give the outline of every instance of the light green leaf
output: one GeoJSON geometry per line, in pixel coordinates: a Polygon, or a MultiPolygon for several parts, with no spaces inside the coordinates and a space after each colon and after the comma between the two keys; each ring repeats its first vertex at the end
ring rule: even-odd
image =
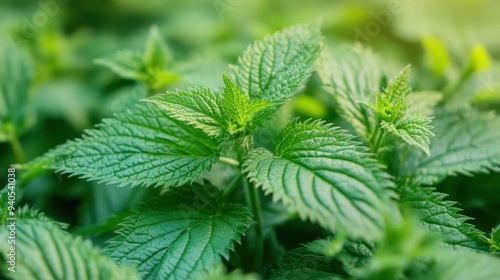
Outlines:
{"type": "Polygon", "coordinates": [[[169,113],[169,116],[188,123],[202,130],[210,136],[222,138],[225,133],[225,121],[221,107],[220,109],[221,100],[220,96],[211,90],[206,88],[194,88],[187,91],[168,92],[165,94],[160,94],[144,99],[143,101],[154,103],[164,110],[169,113]]]}
{"type": "Polygon", "coordinates": [[[118,53],[114,56],[109,58],[104,58],[95,60],[96,64],[104,66],[108,68],[114,72],[118,75],[123,78],[137,80],[142,80],[145,70],[141,54],[136,52],[128,51],[123,51],[118,53]]]}
{"type": "Polygon", "coordinates": [[[408,106],[406,102],[407,95],[411,92],[411,88],[409,84],[409,66],[407,66],[389,83],[388,87],[384,89],[383,93],[377,94],[376,103],[375,105],[370,105],[375,111],[380,121],[395,124],[405,115],[408,106]]]}
{"type": "Polygon", "coordinates": [[[332,93],[337,105],[336,107],[339,113],[345,120],[349,122],[359,136],[368,143],[374,132],[375,128],[378,125],[374,110],[364,104],[374,103],[376,98],[376,94],[381,91],[385,75],[382,71],[382,66],[378,59],[372,53],[357,46],[351,46],[345,45],[327,52],[324,51],[318,67],[318,72],[327,90],[332,93]]]}
{"type": "Polygon", "coordinates": [[[476,73],[477,73],[485,70],[491,67],[491,59],[486,48],[483,44],[478,44],[476,45],[475,45],[470,54],[469,62],[469,66],[475,74],[476,73]]]}
{"type": "MultiPolygon", "coordinates": [[[[194,180],[200,176],[204,170],[208,170],[217,158],[217,144],[204,133],[188,125],[173,119],[160,109],[152,105],[148,106],[141,105],[124,113],[117,114],[116,118],[104,120],[98,127],[99,129],[89,130],[83,138],[63,145],[48,153],[54,158],[50,167],[64,173],[79,175],[84,178],[123,185],[169,186],[185,184],[194,180]]],[[[50,161],[46,158],[40,163],[47,163],[50,161]]]]}
{"type": "Polygon", "coordinates": [[[176,81],[180,77],[177,74],[165,71],[166,68],[171,59],[169,51],[163,39],[157,26],[153,26],[150,31],[149,37],[146,43],[146,48],[144,54],[143,63],[145,71],[139,79],[144,82],[152,89],[160,89],[176,81]]]}
{"type": "Polygon", "coordinates": [[[127,218],[123,224],[118,236],[110,241],[110,245],[105,249],[117,263],[136,265],[142,279],[195,279],[203,273],[221,263],[221,257],[228,258],[229,250],[233,249],[234,241],[239,241],[240,237],[250,225],[252,219],[248,210],[240,204],[225,203],[219,200],[219,193],[212,187],[196,185],[192,187],[173,188],[164,195],[140,206],[136,209],[134,214],[127,218]]]}
{"type": "Polygon", "coordinates": [[[231,136],[250,129],[254,124],[262,124],[270,115],[273,111],[265,110],[273,105],[265,100],[257,100],[249,101],[248,96],[239,89],[224,75],[223,79],[225,85],[222,106],[223,109],[228,121],[227,128],[231,136]]]}
{"type": "Polygon", "coordinates": [[[465,221],[472,219],[459,213],[460,209],[455,206],[455,202],[444,200],[447,195],[442,193],[436,192],[434,188],[426,187],[420,187],[416,185],[409,184],[398,189],[400,196],[400,205],[404,206],[409,205],[416,213],[419,217],[424,227],[432,231],[439,233],[443,236],[445,242],[453,247],[460,248],[467,248],[477,250],[487,250],[487,246],[484,241],[481,241],[482,232],[474,228],[474,226],[465,221]]]}
{"type": "Polygon", "coordinates": [[[146,68],[150,71],[155,70],[164,70],[167,64],[170,59],[170,54],[157,26],[153,26],[150,31],[148,39],[146,43],[146,47],[144,55],[144,64],[146,68]]]}
{"type": "Polygon", "coordinates": [[[381,127],[399,138],[400,138],[410,145],[415,146],[421,149],[428,155],[430,155],[430,137],[435,136],[431,131],[432,127],[430,125],[431,120],[427,117],[421,116],[413,116],[399,121],[397,125],[383,121],[382,122],[381,127]]]}
{"type": "Polygon", "coordinates": [[[143,80],[148,86],[149,88],[154,90],[158,90],[176,81],[179,77],[179,75],[175,73],[159,70],[155,71],[150,71],[143,80]]]}
{"type": "Polygon", "coordinates": [[[391,103],[396,103],[400,101],[405,99],[411,92],[411,88],[409,84],[409,73],[410,67],[409,65],[399,72],[393,80],[391,80],[388,86],[384,91],[384,95],[386,95],[388,99],[391,103]]]}
{"type": "Polygon", "coordinates": [[[441,40],[431,36],[427,36],[423,38],[423,46],[427,57],[428,63],[433,73],[437,77],[443,77],[446,72],[449,68],[451,64],[451,60],[447,49],[445,43],[441,40]]]}
{"type": "Polygon", "coordinates": [[[244,163],[245,171],[252,182],[264,189],[266,193],[272,193],[275,199],[283,200],[290,209],[299,213],[302,218],[307,218],[333,231],[344,231],[351,236],[372,239],[380,235],[383,224],[382,209],[390,206],[389,197],[393,195],[390,189],[393,185],[386,174],[381,171],[379,166],[359,143],[351,141],[352,136],[347,135],[345,131],[320,122],[307,121],[303,123],[293,121],[275,138],[276,156],[264,149],[257,149],[249,153],[244,163]]]}
{"type": "MultiPolygon", "coordinates": [[[[5,271],[7,275],[15,279],[23,280],[38,279],[76,279],[89,280],[100,279],[104,280],[115,279],[133,280],[139,278],[136,271],[131,267],[119,267],[108,257],[103,255],[88,241],[83,240],[79,237],[74,237],[64,231],[56,224],[52,222],[33,219],[17,220],[16,227],[15,252],[16,256],[15,265],[15,273],[5,271]]],[[[0,251],[4,257],[10,252],[10,245],[6,242],[0,242],[0,251]]],[[[9,229],[6,225],[0,228],[0,239],[8,241],[9,229]]]]}
{"type": "MultiPolygon", "coordinates": [[[[0,37],[0,59],[1,63],[0,68],[0,138],[9,138],[13,132],[16,136],[22,131],[26,114],[26,107],[28,102],[29,90],[33,77],[33,68],[30,62],[24,53],[19,49],[13,46],[8,39],[0,37]],[[5,133],[4,137],[1,137],[3,133],[5,133]]],[[[0,139],[1,141],[7,139],[0,139]]]]}
{"type": "Polygon", "coordinates": [[[474,173],[483,172],[488,172],[488,170],[499,170],[500,160],[500,120],[493,112],[487,113],[482,113],[471,111],[464,112],[443,112],[441,116],[436,118],[433,124],[435,125],[434,134],[436,135],[430,149],[430,157],[417,150],[413,151],[408,154],[401,153],[401,162],[398,175],[401,177],[412,178],[417,181],[424,184],[433,184],[443,180],[446,176],[460,174],[470,175],[474,173]]]}
{"type": "Polygon", "coordinates": [[[499,226],[491,230],[490,238],[487,238],[487,242],[489,243],[490,247],[490,251],[498,254],[499,252],[500,254],[500,226],[499,226]]]}
{"type": "Polygon", "coordinates": [[[311,24],[309,25],[298,25],[276,33],[257,42],[250,46],[238,60],[238,64],[231,67],[233,77],[236,83],[242,91],[248,94],[251,99],[265,99],[277,103],[281,103],[292,97],[301,87],[302,82],[311,74],[313,70],[321,49],[321,36],[318,24],[311,24]]]}

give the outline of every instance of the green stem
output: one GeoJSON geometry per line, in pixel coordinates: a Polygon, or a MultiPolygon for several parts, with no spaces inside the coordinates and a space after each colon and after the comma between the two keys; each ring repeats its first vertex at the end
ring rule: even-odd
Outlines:
{"type": "Polygon", "coordinates": [[[377,138],[373,148],[373,153],[376,155],[381,145],[383,139],[385,135],[385,130],[384,132],[381,128],[380,130],[379,128],[377,138]]]}
{"type": "Polygon", "coordinates": [[[443,98],[442,102],[444,102],[448,101],[455,92],[462,87],[467,80],[471,77],[474,72],[471,68],[472,67],[467,67],[461,74],[459,78],[456,82],[445,87],[442,92],[443,92],[443,98]]]}
{"type": "Polygon", "coordinates": [[[247,180],[245,180],[245,184],[248,201],[249,206],[252,212],[255,225],[254,225],[256,241],[255,259],[255,263],[254,267],[258,269],[261,265],[263,256],[263,233],[261,212],[257,189],[247,180]]]}
{"type": "MultiPolygon", "coordinates": [[[[257,190],[255,186],[246,178],[244,181],[247,198],[247,202],[252,213],[255,224],[254,226],[256,241],[255,258],[255,262],[254,267],[258,269],[261,265],[263,257],[263,248],[264,244],[263,233],[262,221],[261,208],[257,190]]],[[[253,136],[247,135],[242,138],[241,144],[244,151],[244,155],[248,154],[253,148],[253,136]]]]}
{"type": "Polygon", "coordinates": [[[21,145],[18,137],[13,133],[12,133],[9,138],[9,141],[12,147],[16,161],[18,162],[16,163],[24,163],[25,159],[24,152],[21,145]]]}
{"type": "Polygon", "coordinates": [[[379,130],[380,130],[379,125],[376,125],[374,131],[372,135],[371,136],[369,145],[370,144],[371,144],[373,148],[374,146],[374,141],[376,141],[377,136],[378,138],[379,130]]]}
{"type": "Polygon", "coordinates": [[[241,181],[243,177],[243,175],[244,174],[240,173],[229,183],[228,187],[225,188],[223,192],[223,198],[226,199],[234,192],[234,190],[238,188],[241,181]]]}

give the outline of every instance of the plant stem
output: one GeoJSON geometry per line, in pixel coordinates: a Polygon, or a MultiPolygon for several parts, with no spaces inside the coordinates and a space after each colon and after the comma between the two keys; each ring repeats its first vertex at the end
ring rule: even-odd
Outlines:
{"type": "Polygon", "coordinates": [[[261,264],[263,255],[263,233],[261,212],[257,189],[247,180],[245,180],[245,184],[248,201],[249,206],[252,212],[255,225],[254,225],[256,241],[255,258],[255,262],[254,267],[258,268],[261,264]]]}
{"type": "Polygon", "coordinates": [[[243,173],[239,173],[238,176],[235,177],[224,190],[222,195],[224,199],[227,199],[234,191],[236,189],[239,187],[239,183],[240,183],[243,177],[243,173]]]}
{"type": "MultiPolygon", "coordinates": [[[[252,213],[255,224],[254,226],[256,242],[255,257],[255,262],[254,267],[258,269],[261,265],[263,257],[263,250],[264,242],[263,237],[262,218],[259,198],[257,189],[247,178],[244,181],[247,198],[247,202],[252,213]]],[[[244,136],[241,143],[244,150],[245,157],[247,153],[253,149],[253,136],[249,135],[248,136],[244,136]]]]}
{"type": "Polygon", "coordinates": [[[9,141],[12,147],[16,161],[18,162],[16,163],[24,163],[25,159],[24,153],[18,137],[14,134],[16,133],[11,133],[10,138],[9,136],[9,141]]]}
{"type": "Polygon", "coordinates": [[[373,153],[375,154],[377,153],[379,149],[383,139],[385,135],[385,130],[384,132],[381,128],[380,130],[379,128],[377,138],[373,148],[373,153]]]}
{"type": "Polygon", "coordinates": [[[449,100],[457,90],[461,88],[465,83],[474,73],[474,71],[470,68],[472,67],[467,67],[460,75],[459,79],[454,83],[447,86],[442,90],[443,98],[442,102],[445,102],[449,100]]]}
{"type": "Polygon", "coordinates": [[[371,136],[369,145],[370,144],[371,144],[373,148],[374,146],[374,141],[376,141],[377,136],[378,138],[379,130],[380,130],[379,125],[376,125],[374,131],[372,135],[371,136]]]}

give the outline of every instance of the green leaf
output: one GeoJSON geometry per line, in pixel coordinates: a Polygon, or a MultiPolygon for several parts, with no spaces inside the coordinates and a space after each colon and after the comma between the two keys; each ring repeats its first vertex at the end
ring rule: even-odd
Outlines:
{"type": "Polygon", "coordinates": [[[140,53],[129,51],[123,51],[118,53],[113,57],[94,60],[96,64],[104,66],[108,68],[114,72],[121,77],[126,79],[141,80],[145,71],[142,57],[140,53]]]}
{"type": "Polygon", "coordinates": [[[487,242],[489,243],[490,247],[490,251],[496,253],[500,253],[500,226],[491,230],[490,238],[487,238],[487,242]]]}
{"type": "Polygon", "coordinates": [[[431,231],[437,232],[443,236],[445,242],[456,248],[467,248],[477,250],[487,250],[487,245],[481,240],[482,232],[474,228],[474,226],[465,221],[472,219],[459,213],[460,209],[455,206],[456,202],[444,200],[447,195],[442,193],[436,192],[434,188],[426,187],[422,187],[412,184],[408,184],[397,189],[400,195],[400,205],[404,206],[409,205],[416,213],[419,216],[423,226],[431,231]]]}
{"type": "Polygon", "coordinates": [[[443,98],[442,93],[435,91],[424,91],[420,92],[413,92],[407,96],[406,102],[408,105],[407,113],[406,111],[407,116],[416,115],[430,116],[434,114],[434,109],[436,106],[443,98]]]}
{"type": "Polygon", "coordinates": [[[328,238],[311,242],[288,252],[277,262],[277,268],[272,270],[272,279],[341,279],[349,275],[352,270],[367,264],[372,255],[372,246],[360,241],[343,240],[343,243],[339,243],[337,238],[328,238]],[[335,253],[331,252],[332,246],[335,247],[335,253]]]}
{"type": "MultiPolygon", "coordinates": [[[[112,279],[122,279],[126,280],[140,279],[134,269],[130,267],[119,267],[108,257],[101,254],[98,249],[94,248],[90,242],[82,240],[80,237],[74,237],[64,231],[55,223],[33,219],[27,220],[18,220],[16,224],[15,255],[16,253],[15,268],[15,273],[5,271],[6,274],[14,279],[24,280],[29,279],[86,279],[90,280],[99,279],[105,280],[112,279]]],[[[0,242],[0,250],[3,256],[7,256],[10,251],[10,245],[6,242],[0,242]]],[[[9,234],[9,228],[3,225],[0,231],[0,239],[7,241],[9,234]]]]}
{"type": "MultiPolygon", "coordinates": [[[[50,152],[54,157],[53,162],[49,167],[65,173],[79,175],[84,178],[123,185],[144,185],[165,186],[180,185],[194,180],[200,176],[204,170],[209,170],[217,158],[217,144],[204,133],[188,125],[173,119],[160,109],[154,106],[146,106],[142,105],[123,113],[117,114],[116,118],[104,120],[97,129],[89,130],[83,138],[63,145],[50,152]]],[[[43,162],[47,163],[47,158],[43,162]]]]}
{"type": "Polygon", "coordinates": [[[256,100],[250,101],[247,95],[239,89],[224,75],[223,79],[225,85],[222,106],[228,122],[227,127],[230,135],[234,135],[249,130],[254,126],[259,124],[261,125],[270,115],[273,111],[265,110],[273,105],[265,100],[256,100]]]}
{"type": "Polygon", "coordinates": [[[207,187],[196,185],[192,187],[173,188],[162,196],[139,206],[133,215],[127,218],[123,224],[118,236],[110,241],[110,245],[105,249],[115,261],[121,264],[129,264],[136,265],[140,274],[143,279],[194,279],[201,274],[221,263],[221,257],[228,258],[229,250],[233,249],[234,241],[239,241],[240,237],[250,225],[252,219],[248,210],[240,204],[225,203],[219,200],[219,192],[207,187]]]}
{"type": "Polygon", "coordinates": [[[0,138],[3,138],[1,134],[6,133],[5,138],[10,137],[11,134],[18,135],[22,131],[26,114],[26,107],[28,102],[29,90],[33,77],[33,68],[30,62],[24,53],[19,49],[10,44],[8,39],[0,37],[0,59],[1,63],[0,70],[0,138]]]}
{"type": "Polygon", "coordinates": [[[265,99],[277,103],[281,103],[292,97],[301,87],[302,82],[311,74],[313,70],[321,49],[321,36],[318,24],[311,24],[309,25],[299,25],[291,27],[267,37],[251,45],[238,60],[238,64],[231,67],[233,77],[236,83],[242,91],[248,94],[251,99],[265,99]]]}
{"type": "Polygon", "coordinates": [[[210,136],[221,139],[230,136],[238,135],[242,133],[247,133],[264,122],[274,112],[271,110],[265,110],[272,106],[270,102],[263,100],[256,100],[250,101],[248,97],[239,89],[224,75],[223,79],[225,85],[224,92],[222,96],[207,88],[195,88],[188,91],[168,92],[165,94],[160,94],[144,99],[147,102],[152,102],[168,112],[170,116],[182,121],[184,121],[202,130],[210,136]]]}
{"type": "Polygon", "coordinates": [[[444,76],[444,75],[451,65],[450,61],[451,61],[447,48],[443,41],[431,36],[427,36],[423,38],[423,46],[428,58],[428,63],[435,76],[440,77],[444,76]]]}
{"type": "Polygon", "coordinates": [[[387,88],[385,88],[382,94],[377,94],[376,103],[375,105],[370,105],[375,111],[380,121],[383,122],[395,124],[405,115],[407,108],[406,98],[411,91],[411,88],[409,84],[409,66],[407,66],[390,82],[387,88]]]}
{"type": "Polygon", "coordinates": [[[202,130],[210,136],[221,138],[225,133],[225,120],[219,104],[221,104],[221,97],[208,88],[194,88],[187,91],[168,92],[165,94],[158,94],[143,100],[144,101],[153,103],[169,113],[169,116],[188,123],[202,130]]]}
{"type": "Polygon", "coordinates": [[[99,59],[95,61],[97,64],[105,66],[112,70],[122,78],[137,80],[147,85],[148,89],[153,90],[158,90],[176,81],[179,77],[177,74],[165,71],[166,66],[170,59],[169,52],[157,27],[152,27],[146,44],[146,48],[144,54],[128,51],[121,52],[111,58],[99,59]]]}
{"type": "Polygon", "coordinates": [[[364,104],[375,103],[376,95],[382,88],[385,75],[382,71],[382,67],[377,57],[368,51],[356,46],[349,46],[345,45],[324,53],[318,68],[318,72],[327,90],[332,93],[337,104],[336,108],[341,116],[350,124],[361,138],[368,143],[377,125],[376,113],[370,108],[364,104]]]}
{"type": "Polygon", "coordinates": [[[420,116],[413,116],[402,120],[396,125],[388,122],[382,121],[381,127],[397,137],[403,140],[410,145],[415,146],[421,149],[428,155],[430,155],[430,137],[435,136],[431,131],[430,120],[428,117],[420,116]]]}
{"type": "Polygon", "coordinates": [[[144,64],[147,69],[152,70],[164,70],[167,64],[170,59],[170,54],[157,26],[153,26],[150,31],[148,39],[146,43],[146,47],[144,55],[144,64]]]}
{"type": "Polygon", "coordinates": [[[220,58],[208,55],[195,55],[188,60],[175,63],[173,71],[180,74],[180,78],[175,85],[178,88],[199,87],[203,86],[215,91],[217,91],[224,86],[220,76],[221,73],[227,73],[229,70],[227,63],[220,58]]]}
{"type": "MultiPolygon", "coordinates": [[[[378,243],[372,258],[371,258],[366,266],[353,270],[354,279],[375,279],[379,280],[392,279],[412,279],[414,278],[405,276],[415,274],[419,275],[426,274],[432,261],[430,259],[440,250],[438,238],[420,227],[415,218],[403,211],[403,219],[397,220],[386,215],[387,223],[383,237],[378,243]]],[[[435,278],[425,278],[429,280],[435,278]]]]}
{"type": "Polygon", "coordinates": [[[400,101],[405,99],[411,92],[411,88],[409,84],[409,74],[410,66],[408,65],[399,73],[396,76],[393,80],[391,80],[388,86],[384,91],[384,95],[387,96],[388,100],[392,103],[396,103],[400,101]]]}
{"type": "Polygon", "coordinates": [[[500,258],[485,254],[459,250],[453,251],[444,250],[435,257],[435,262],[430,274],[425,279],[447,280],[452,279],[461,279],[465,280],[469,279],[480,280],[486,280],[497,279],[500,274],[500,258]]]}
{"type": "Polygon", "coordinates": [[[423,184],[433,184],[443,180],[446,176],[460,174],[470,175],[480,172],[488,172],[488,170],[499,170],[500,160],[500,120],[493,112],[487,113],[482,113],[471,111],[464,112],[443,112],[441,117],[437,117],[433,123],[435,125],[434,134],[436,135],[430,149],[430,157],[418,151],[413,151],[408,154],[402,153],[399,174],[400,177],[411,178],[423,184]]]}
{"type": "MultiPolygon", "coordinates": [[[[0,213],[0,225],[4,226],[15,220],[15,219],[20,220],[31,220],[46,221],[48,222],[52,220],[36,209],[29,208],[28,206],[22,206],[20,207],[16,205],[11,205],[15,208],[11,212],[8,207],[3,207],[0,213]]],[[[8,189],[6,188],[0,191],[0,203],[3,205],[8,205],[8,189]]],[[[67,229],[67,225],[63,223],[54,223],[63,229],[67,229]]]]}
{"type": "Polygon", "coordinates": [[[311,251],[306,247],[299,247],[299,248],[292,250],[284,255],[277,263],[277,269],[273,269],[271,279],[276,280],[299,279],[307,280],[320,279],[331,279],[334,277],[347,276],[346,272],[343,270],[341,262],[335,259],[329,259],[320,253],[311,251]]]}
{"type": "Polygon", "coordinates": [[[318,253],[331,260],[334,258],[341,262],[343,266],[343,271],[349,273],[358,268],[364,266],[369,263],[370,260],[373,255],[374,245],[372,242],[368,242],[361,240],[354,240],[338,236],[336,237],[329,237],[325,239],[316,240],[308,244],[304,245],[311,252],[318,253]]]}
{"type": "Polygon", "coordinates": [[[158,90],[176,81],[179,77],[179,75],[175,73],[163,71],[161,70],[157,70],[155,71],[150,71],[143,80],[148,86],[148,88],[155,90],[158,90]]]}
{"type": "Polygon", "coordinates": [[[491,59],[485,46],[481,44],[476,44],[478,45],[475,45],[470,54],[469,62],[469,66],[474,73],[477,73],[485,70],[491,67],[491,59]]]}
{"type": "Polygon", "coordinates": [[[283,200],[290,209],[299,213],[302,218],[307,218],[333,231],[344,231],[349,235],[355,237],[376,238],[381,232],[383,226],[382,209],[391,204],[388,199],[393,193],[389,190],[393,185],[387,175],[380,170],[380,166],[366,151],[367,149],[352,141],[352,136],[347,135],[345,131],[319,121],[308,121],[301,123],[295,120],[290,123],[275,139],[276,155],[264,149],[257,149],[250,152],[244,163],[245,171],[252,182],[264,189],[266,193],[273,193],[275,199],[283,200]]]}

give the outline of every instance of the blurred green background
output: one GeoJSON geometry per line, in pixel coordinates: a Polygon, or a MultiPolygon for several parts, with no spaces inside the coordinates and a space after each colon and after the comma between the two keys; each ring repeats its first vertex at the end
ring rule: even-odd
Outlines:
{"type": "MultiPolygon", "coordinates": [[[[148,91],[159,92],[192,86],[221,87],[222,75],[252,41],[293,24],[321,21],[326,47],[358,42],[371,48],[382,57],[387,73],[393,75],[407,64],[412,63],[412,85],[415,90],[453,91],[450,104],[454,106],[474,106],[484,110],[500,110],[500,72],[498,62],[500,55],[500,1],[486,0],[363,0],[338,1],[316,0],[305,1],[293,0],[185,0],[181,1],[133,0],[104,0],[100,1],[78,0],[1,0],[0,5],[0,42],[6,51],[0,56],[1,84],[8,85],[12,65],[5,62],[17,52],[26,55],[25,85],[29,98],[18,108],[22,120],[17,132],[23,155],[16,155],[8,135],[0,135],[0,171],[0,180],[5,182],[8,165],[31,160],[59,144],[78,137],[102,119],[131,106],[147,94],[144,84],[121,76],[111,70],[96,63],[96,59],[111,58],[121,51],[143,52],[152,26],[157,26],[169,50],[170,58],[164,66],[165,73],[171,73],[176,77],[148,91]]],[[[147,194],[142,189],[118,189],[55,174],[49,174],[37,178],[26,185],[23,200],[58,220],[77,227],[93,225],[113,214],[127,209],[147,194]]],[[[452,199],[460,202],[466,214],[477,218],[473,222],[482,230],[488,231],[499,222],[500,194],[497,190],[500,184],[500,175],[496,173],[472,178],[461,176],[449,179],[437,186],[439,190],[450,194],[452,199]]],[[[256,139],[258,145],[267,145],[272,140],[273,130],[280,127],[280,123],[293,115],[321,118],[343,125],[335,114],[330,96],[322,90],[318,77],[313,75],[305,89],[267,130],[257,132],[256,139]]]]}

